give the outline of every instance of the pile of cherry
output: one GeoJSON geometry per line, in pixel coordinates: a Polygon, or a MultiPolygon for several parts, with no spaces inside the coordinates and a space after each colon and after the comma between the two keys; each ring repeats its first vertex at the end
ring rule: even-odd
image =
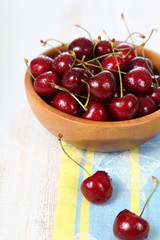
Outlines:
{"type": "Polygon", "coordinates": [[[57,56],[53,59],[45,55],[41,55],[32,60],[29,67],[34,81],[34,89],[48,104],[68,114],[82,118],[99,121],[112,121],[127,120],[144,116],[156,111],[159,107],[160,103],[160,76],[154,73],[154,67],[150,59],[144,56],[138,56],[136,47],[132,44],[125,42],[117,43],[113,40],[102,40],[99,38],[95,42],[83,36],[72,41],[66,48],[65,52],[57,52],[57,56]]]}
{"type": "MultiPolygon", "coordinates": [[[[68,114],[81,118],[98,121],[116,121],[127,120],[144,116],[152,113],[158,109],[160,105],[160,76],[156,75],[153,64],[144,54],[144,43],[141,47],[142,51],[142,56],[137,56],[137,47],[133,44],[126,42],[117,43],[114,39],[110,40],[101,40],[100,36],[96,41],[83,37],[74,40],[67,46],[65,52],[60,52],[60,48],[54,48],[58,55],[53,59],[45,55],[41,55],[32,60],[28,68],[33,80],[34,89],[42,99],[55,108],[68,114]]],[[[157,179],[153,176],[154,186],[146,202],[139,216],[125,209],[118,214],[113,225],[113,231],[116,237],[120,240],[143,240],[147,238],[150,230],[149,224],[142,216],[144,210],[155,190],[157,185],[157,179]]],[[[108,173],[102,171],[98,171],[91,176],[87,170],[77,163],[81,167],[86,171],[89,177],[84,180],[81,185],[81,191],[85,198],[92,203],[99,204],[106,202],[111,198],[113,189],[112,186],[112,181],[108,173]]],[[[62,136],[60,134],[59,140],[63,150],[72,161],[77,162],[68,155],[63,146],[61,140],[62,136]]]]}

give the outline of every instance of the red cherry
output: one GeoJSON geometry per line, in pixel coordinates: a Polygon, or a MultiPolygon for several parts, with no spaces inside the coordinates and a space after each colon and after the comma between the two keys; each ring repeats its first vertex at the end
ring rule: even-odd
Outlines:
{"type": "Polygon", "coordinates": [[[150,90],[152,83],[152,77],[150,73],[146,68],[142,67],[138,67],[136,68],[131,70],[126,74],[125,75],[123,79],[123,83],[125,88],[130,92],[137,94],[145,94],[150,90]]]}
{"type": "Polygon", "coordinates": [[[105,70],[92,77],[88,80],[88,84],[90,85],[90,91],[91,97],[95,98],[97,100],[102,101],[106,101],[110,99],[114,95],[116,88],[116,82],[113,74],[109,71],[105,70]]]}
{"type": "Polygon", "coordinates": [[[72,41],[69,45],[67,50],[70,51],[70,50],[75,52],[77,58],[81,59],[83,59],[81,58],[85,56],[85,60],[88,60],[93,58],[93,42],[90,40],[86,38],[82,37],[80,38],[78,38],[72,41]]]}
{"type": "Polygon", "coordinates": [[[96,67],[96,66],[100,66],[97,61],[93,60],[94,61],[90,61],[89,64],[91,64],[91,65],[86,65],[88,64],[85,65],[86,69],[88,69],[91,74],[94,75],[95,75],[100,72],[100,68],[96,67]],[[91,66],[93,64],[95,66],[91,66]]]}
{"type": "Polygon", "coordinates": [[[84,112],[81,116],[82,118],[90,120],[99,121],[108,121],[109,119],[109,115],[107,110],[105,106],[101,103],[94,101],[90,101],[87,107],[87,111],[84,112]]]}
{"type": "Polygon", "coordinates": [[[120,51],[122,52],[121,56],[124,58],[125,64],[129,64],[127,63],[130,62],[135,56],[135,54],[133,46],[131,44],[123,42],[124,43],[121,43],[116,46],[116,50],[120,51]]]}
{"type": "Polygon", "coordinates": [[[61,82],[62,86],[68,90],[73,93],[80,94],[85,94],[86,84],[81,81],[83,80],[88,81],[88,80],[91,76],[85,69],[79,68],[75,67],[77,68],[73,68],[67,71],[66,72],[63,76],[61,80],[61,82]]]}
{"type": "Polygon", "coordinates": [[[160,105],[160,87],[156,87],[152,86],[148,94],[154,101],[157,105],[160,105]]]}
{"type": "Polygon", "coordinates": [[[126,95],[122,97],[116,98],[111,99],[108,106],[109,112],[113,119],[116,120],[128,120],[133,118],[137,115],[139,107],[138,105],[138,101],[136,97],[132,94],[126,94],[126,95]]]}
{"type": "Polygon", "coordinates": [[[118,66],[119,64],[119,69],[122,71],[126,69],[124,68],[126,68],[124,59],[119,55],[110,55],[106,57],[102,60],[101,64],[104,69],[105,71],[105,69],[109,70],[117,77],[119,75],[118,70],[118,66]],[[117,63],[118,61],[118,65],[117,63]]]}
{"type": "Polygon", "coordinates": [[[72,56],[67,52],[64,52],[60,54],[55,58],[54,59],[52,65],[52,69],[54,70],[61,75],[63,75],[66,71],[70,69],[74,61],[74,57],[72,56]]]}
{"type": "Polygon", "coordinates": [[[98,204],[106,202],[111,196],[112,194],[112,183],[111,179],[108,174],[104,171],[97,171],[97,172],[83,181],[81,185],[81,190],[85,198],[90,202],[98,204]]]}
{"type": "Polygon", "coordinates": [[[35,77],[36,77],[45,72],[52,70],[52,67],[53,59],[50,58],[50,57],[43,55],[41,55],[37,57],[30,62],[30,69],[31,71],[34,76],[35,77]]]}
{"type": "Polygon", "coordinates": [[[157,108],[155,103],[153,99],[150,96],[146,95],[139,95],[141,96],[137,96],[138,101],[139,105],[139,111],[138,115],[139,117],[147,115],[155,111],[156,111],[157,108]]]}
{"type": "Polygon", "coordinates": [[[120,240],[143,240],[147,238],[149,233],[150,228],[148,222],[141,217],[125,209],[118,214],[114,222],[113,229],[115,236],[120,240]]]}
{"type": "Polygon", "coordinates": [[[58,85],[60,84],[60,80],[58,74],[54,71],[50,71],[46,72],[40,75],[35,79],[34,84],[34,88],[37,93],[42,96],[49,97],[54,96],[57,91],[58,90],[54,88],[50,83],[54,83],[58,85]]]}
{"type": "Polygon", "coordinates": [[[129,70],[134,69],[138,67],[143,67],[147,69],[148,70],[152,70],[153,72],[153,65],[150,59],[144,57],[138,56],[134,58],[128,63],[128,68],[129,70]]]}
{"type": "Polygon", "coordinates": [[[52,102],[51,101],[52,106],[61,111],[69,114],[75,116],[79,116],[80,112],[80,106],[77,102],[69,93],[63,92],[59,92],[54,98],[52,102]]]}
{"type": "Polygon", "coordinates": [[[143,220],[142,215],[146,207],[155,191],[158,183],[158,180],[153,175],[152,179],[154,183],[152,190],[149,195],[147,199],[141,212],[140,216],[139,216],[134,213],[133,213],[126,209],[120,212],[117,216],[114,222],[113,227],[113,231],[116,237],[120,240],[143,240],[147,238],[149,233],[150,228],[148,223],[144,218],[143,220]]]}
{"type": "Polygon", "coordinates": [[[112,47],[110,42],[106,40],[100,40],[96,45],[95,50],[95,54],[97,57],[110,53],[112,53],[112,47]]]}

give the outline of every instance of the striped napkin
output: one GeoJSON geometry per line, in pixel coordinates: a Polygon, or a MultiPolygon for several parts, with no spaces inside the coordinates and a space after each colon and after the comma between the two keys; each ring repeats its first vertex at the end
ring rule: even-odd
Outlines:
{"type": "MultiPolygon", "coordinates": [[[[104,204],[99,205],[91,204],[83,197],[80,190],[80,186],[82,182],[87,176],[83,169],[74,164],[63,152],[60,172],[60,176],[56,207],[53,235],[53,240],[116,240],[116,239],[113,233],[113,223],[115,218],[120,211],[127,209],[139,215],[140,213],[153,185],[152,176],[155,176],[160,182],[160,134],[154,138],[137,148],[121,152],[105,153],[90,152],[85,150],[80,150],[64,142],[64,146],[69,155],[71,156],[82,165],[92,174],[98,170],[106,170],[112,179],[113,187],[113,196],[104,204]]],[[[150,240],[160,240],[160,223],[159,219],[160,209],[160,188],[158,184],[156,191],[152,197],[143,214],[143,216],[150,224],[150,232],[148,238],[150,240]]]]}

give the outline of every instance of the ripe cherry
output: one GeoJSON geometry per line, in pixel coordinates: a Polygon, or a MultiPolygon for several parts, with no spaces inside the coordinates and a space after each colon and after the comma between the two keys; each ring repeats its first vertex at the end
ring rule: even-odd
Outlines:
{"type": "Polygon", "coordinates": [[[154,101],[157,105],[160,105],[160,87],[156,87],[152,86],[148,94],[154,101]]]}
{"type": "Polygon", "coordinates": [[[97,172],[83,181],[81,185],[81,189],[82,193],[86,199],[90,202],[97,204],[100,204],[105,202],[111,197],[112,193],[112,186],[111,179],[108,174],[104,171],[97,171],[97,172]]]}
{"type": "Polygon", "coordinates": [[[128,68],[129,70],[134,69],[138,67],[143,67],[150,71],[151,69],[153,72],[153,65],[150,59],[140,56],[138,56],[134,58],[128,63],[128,68]]]}
{"type": "Polygon", "coordinates": [[[80,37],[82,38],[78,38],[72,41],[69,45],[67,50],[70,51],[76,52],[75,53],[77,58],[82,59],[85,55],[85,60],[88,60],[93,58],[93,42],[90,40],[84,37],[80,37]]]}
{"type": "Polygon", "coordinates": [[[102,60],[101,64],[104,69],[105,71],[105,69],[110,70],[117,78],[118,74],[118,70],[120,69],[122,71],[126,70],[124,69],[126,68],[124,58],[123,60],[122,56],[118,55],[114,56],[116,55],[110,55],[106,57],[102,60]],[[119,69],[118,67],[119,64],[119,69]]]}
{"type": "Polygon", "coordinates": [[[124,59],[126,65],[127,64],[134,58],[135,58],[135,53],[134,49],[132,45],[126,42],[121,42],[123,43],[119,43],[116,47],[116,50],[119,51],[123,52],[122,53],[121,55],[124,59]]]}
{"type": "Polygon", "coordinates": [[[74,62],[74,57],[72,56],[67,52],[64,52],[60,54],[55,58],[54,59],[52,65],[52,69],[56,71],[58,74],[63,75],[65,72],[71,68],[74,62]]]}
{"type": "Polygon", "coordinates": [[[148,223],[147,221],[126,209],[125,209],[118,214],[114,223],[114,233],[116,237],[120,240],[141,240],[146,239],[149,233],[150,228],[148,223]]]}
{"type": "Polygon", "coordinates": [[[68,154],[63,146],[61,139],[62,139],[62,134],[59,134],[59,138],[58,139],[60,143],[60,145],[63,151],[68,157],[71,160],[85,171],[89,177],[84,180],[81,185],[81,191],[83,195],[89,202],[97,204],[103,203],[107,201],[112,195],[113,188],[112,187],[112,180],[108,174],[104,171],[98,171],[92,175],[80,164],[75,160],[68,154]]]}
{"type": "Polygon", "coordinates": [[[69,93],[63,92],[59,92],[54,98],[52,102],[51,101],[52,106],[61,111],[74,116],[79,116],[80,114],[80,106],[77,102],[69,93]]]}
{"type": "Polygon", "coordinates": [[[128,120],[133,118],[136,117],[139,109],[138,101],[135,95],[131,94],[126,94],[126,95],[122,97],[112,98],[108,105],[109,112],[113,120],[128,120]]]}
{"type": "Polygon", "coordinates": [[[34,84],[34,88],[37,93],[42,96],[49,97],[50,97],[54,96],[57,91],[58,90],[54,88],[50,83],[53,83],[58,85],[60,84],[60,80],[58,74],[54,71],[49,71],[47,72],[46,72],[40,75],[35,79],[34,84]]]}
{"type": "Polygon", "coordinates": [[[61,80],[61,82],[62,86],[70,91],[70,92],[78,94],[84,94],[86,89],[86,84],[81,80],[87,81],[91,76],[88,72],[87,70],[81,68],[75,67],[77,68],[73,68],[67,71],[66,72],[63,76],[61,80]]]}
{"type": "Polygon", "coordinates": [[[96,45],[95,50],[95,54],[97,57],[110,53],[112,53],[112,47],[110,42],[106,40],[100,40],[96,45]]]}
{"type": "Polygon", "coordinates": [[[151,198],[156,189],[158,181],[155,177],[152,177],[153,182],[154,180],[154,185],[152,190],[144,206],[140,215],[140,216],[137,215],[126,209],[120,212],[117,216],[114,222],[113,227],[113,231],[116,237],[120,240],[143,240],[147,238],[149,233],[150,228],[149,224],[146,220],[142,218],[142,215],[144,211],[146,206],[151,198]]]}
{"type": "Polygon", "coordinates": [[[152,77],[150,73],[146,68],[142,67],[138,67],[136,68],[131,70],[124,76],[123,81],[124,86],[129,92],[137,94],[145,94],[150,90],[152,83],[152,77]]]}
{"type": "Polygon", "coordinates": [[[109,100],[114,95],[116,88],[116,82],[113,74],[109,71],[105,70],[92,77],[88,80],[88,84],[90,85],[90,91],[91,97],[95,98],[97,100],[103,102],[109,100]]]}
{"type": "Polygon", "coordinates": [[[30,69],[32,73],[34,76],[35,77],[36,77],[45,72],[52,70],[52,67],[53,59],[49,57],[44,55],[41,55],[33,59],[30,63],[30,69]]]}
{"type": "Polygon", "coordinates": [[[155,111],[156,111],[157,107],[156,108],[156,103],[154,101],[150,96],[146,95],[141,95],[137,96],[137,97],[139,105],[139,110],[138,115],[139,117],[147,115],[155,111]]]}
{"type": "Polygon", "coordinates": [[[87,107],[87,111],[84,112],[81,116],[81,118],[88,119],[88,120],[101,121],[107,121],[109,120],[109,116],[106,106],[104,104],[94,101],[90,101],[87,107]]]}

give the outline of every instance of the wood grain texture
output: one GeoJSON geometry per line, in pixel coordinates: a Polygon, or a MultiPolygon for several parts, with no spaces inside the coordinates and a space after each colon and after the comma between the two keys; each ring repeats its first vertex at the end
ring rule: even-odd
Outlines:
{"type": "MultiPolygon", "coordinates": [[[[1,31],[0,38],[0,143],[0,240],[51,240],[54,221],[54,213],[56,196],[56,192],[58,185],[59,168],[61,159],[61,152],[57,144],[57,140],[48,131],[44,129],[36,119],[31,111],[25,96],[23,82],[25,70],[23,59],[28,58],[30,60],[45,49],[39,42],[40,39],[55,38],[67,42],[78,36],[87,35],[82,31],[74,27],[74,24],[78,23],[91,31],[93,37],[96,38],[105,29],[113,37],[122,36],[125,40],[127,34],[123,24],[120,19],[120,15],[122,11],[125,13],[132,30],[141,32],[148,35],[153,27],[160,29],[159,16],[159,1],[157,0],[153,3],[135,0],[133,5],[130,1],[123,0],[108,4],[106,0],[94,1],[89,0],[76,1],[72,0],[66,1],[62,0],[56,1],[49,0],[43,1],[0,0],[0,27],[1,31]],[[142,10],[145,5],[145,10],[142,17],[142,10]],[[147,17],[154,13],[154,17],[147,17]]],[[[157,36],[147,43],[147,47],[160,52],[160,46],[157,36]]]]}

